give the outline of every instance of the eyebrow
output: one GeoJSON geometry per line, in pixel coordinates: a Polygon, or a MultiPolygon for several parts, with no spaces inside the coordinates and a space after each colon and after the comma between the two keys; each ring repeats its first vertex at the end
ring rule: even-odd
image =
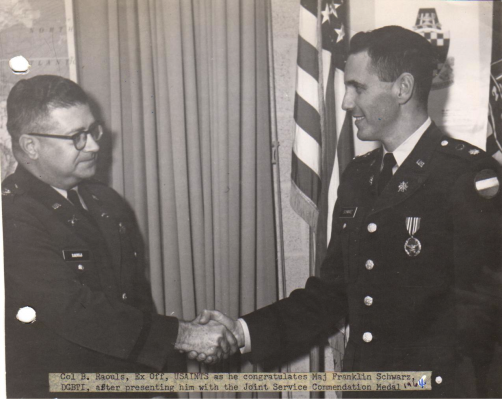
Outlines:
{"type": "Polygon", "coordinates": [[[67,135],[69,135],[84,131],[88,131],[95,127],[97,125],[99,125],[99,121],[97,120],[95,120],[88,128],[82,127],[77,128],[67,133],[67,135]]]}
{"type": "Polygon", "coordinates": [[[367,85],[361,83],[354,80],[348,80],[350,81],[346,81],[345,84],[347,86],[353,86],[357,88],[366,89],[367,87],[367,85]]]}

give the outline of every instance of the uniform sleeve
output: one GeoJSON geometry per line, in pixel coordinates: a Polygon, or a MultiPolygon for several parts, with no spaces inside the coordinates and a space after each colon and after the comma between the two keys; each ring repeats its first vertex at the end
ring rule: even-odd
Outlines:
{"type": "MultiPolygon", "coordinates": [[[[347,314],[347,302],[339,237],[335,233],[335,224],[333,224],[332,239],[328,248],[327,255],[323,262],[321,269],[321,278],[313,277],[309,278],[304,289],[297,289],[287,298],[249,314],[243,317],[249,328],[251,339],[251,357],[254,362],[260,362],[275,358],[289,358],[307,351],[320,340],[326,338],[336,330],[336,323],[347,314]]],[[[338,215],[335,208],[334,215],[338,215]]]]}
{"type": "Polygon", "coordinates": [[[450,198],[454,240],[456,307],[459,335],[457,339],[464,354],[473,360],[475,367],[488,363],[494,351],[495,342],[501,342],[500,323],[502,319],[501,306],[502,301],[501,238],[501,202],[500,187],[496,190],[500,182],[500,172],[497,165],[484,161],[473,165],[471,171],[461,176],[455,184],[450,198]]]}
{"type": "MultiPolygon", "coordinates": [[[[23,306],[31,306],[36,312],[36,323],[44,325],[66,340],[86,348],[115,357],[139,362],[157,369],[162,368],[170,354],[175,352],[173,345],[177,337],[178,321],[174,318],[151,314],[113,299],[101,290],[91,289],[80,282],[74,270],[67,267],[62,257],[58,245],[50,241],[51,235],[45,231],[44,225],[24,209],[13,214],[4,210],[4,245],[6,290],[9,294],[8,302],[14,311],[23,306]]],[[[5,318],[15,318],[8,314],[5,318]]]]}

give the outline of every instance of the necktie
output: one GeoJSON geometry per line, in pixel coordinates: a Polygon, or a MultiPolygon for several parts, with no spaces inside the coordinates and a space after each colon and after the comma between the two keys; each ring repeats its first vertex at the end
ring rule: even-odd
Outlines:
{"type": "Polygon", "coordinates": [[[81,202],[78,194],[75,189],[74,189],[67,191],[68,198],[75,207],[84,213],[86,213],[87,212],[83,206],[81,202]]]}
{"type": "Polygon", "coordinates": [[[383,168],[380,174],[378,184],[378,194],[380,195],[383,190],[393,176],[392,170],[396,163],[395,156],[391,153],[386,153],[383,160],[383,168]]]}

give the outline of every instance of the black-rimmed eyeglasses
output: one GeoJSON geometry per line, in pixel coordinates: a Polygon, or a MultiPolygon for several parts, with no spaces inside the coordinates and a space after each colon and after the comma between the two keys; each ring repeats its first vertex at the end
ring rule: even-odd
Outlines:
{"type": "Polygon", "coordinates": [[[101,125],[97,124],[89,129],[88,131],[79,131],[72,135],[67,136],[61,135],[57,135],[41,133],[28,133],[28,135],[59,139],[72,140],[76,149],[79,151],[83,150],[85,148],[87,141],[87,135],[90,134],[95,142],[99,142],[103,135],[103,129],[101,125]]]}

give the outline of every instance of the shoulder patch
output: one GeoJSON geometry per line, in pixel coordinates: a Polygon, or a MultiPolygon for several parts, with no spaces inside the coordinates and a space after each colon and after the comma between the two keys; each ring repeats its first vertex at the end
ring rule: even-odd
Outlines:
{"type": "Polygon", "coordinates": [[[496,196],[500,189],[500,183],[497,175],[495,171],[491,169],[484,169],[477,173],[474,179],[474,185],[475,189],[480,196],[486,199],[490,199],[496,196]]]}
{"type": "Polygon", "coordinates": [[[439,147],[439,151],[459,157],[465,159],[474,161],[487,154],[481,149],[471,144],[464,141],[444,136],[441,141],[439,147]]]}

